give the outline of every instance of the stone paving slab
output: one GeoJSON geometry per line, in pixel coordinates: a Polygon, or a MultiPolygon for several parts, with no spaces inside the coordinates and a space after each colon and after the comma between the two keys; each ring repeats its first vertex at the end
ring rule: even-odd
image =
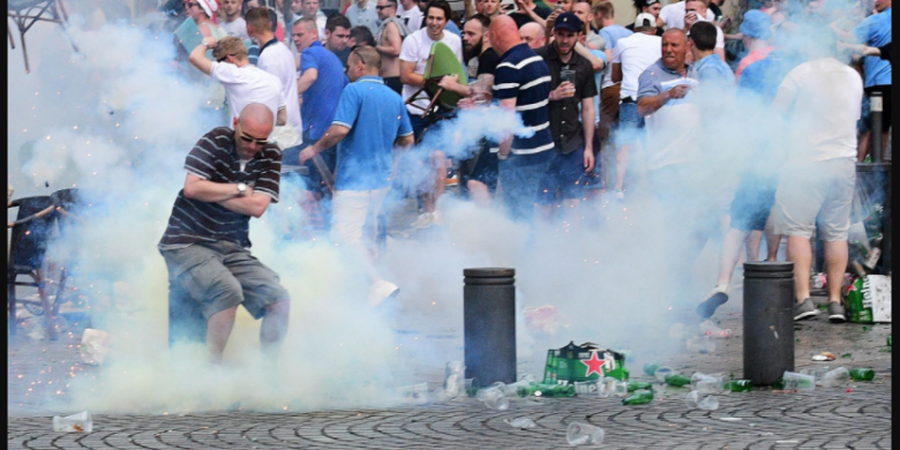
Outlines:
{"type": "Polygon", "coordinates": [[[808,448],[891,449],[891,404],[883,385],[859,384],[850,393],[843,388],[818,388],[811,392],[778,395],[767,390],[719,395],[720,409],[713,411],[688,410],[682,401],[687,389],[664,389],[650,405],[623,406],[618,398],[590,398],[515,400],[507,411],[490,411],[477,400],[468,398],[444,404],[382,410],[341,411],[301,413],[222,412],[167,416],[95,414],[93,434],[52,433],[49,416],[8,418],[8,448],[47,449],[89,448],[94,449],[224,449],[303,448],[307,449],[378,448],[481,449],[543,449],[566,448],[565,429],[569,423],[578,421],[603,427],[607,434],[603,448],[646,449],[754,449],[808,448]],[[534,429],[513,429],[502,420],[528,416],[538,424],[534,429]],[[736,421],[725,421],[721,418],[740,418],[736,421]],[[858,405],[855,409],[847,408],[848,404],[858,405]]]}
{"type": "MultiPolygon", "coordinates": [[[[875,381],[790,394],[778,393],[764,388],[745,393],[730,393],[718,396],[721,408],[712,412],[688,409],[683,400],[687,389],[662,388],[650,405],[623,406],[618,398],[598,399],[587,398],[515,400],[508,411],[491,411],[477,400],[468,398],[450,403],[385,409],[271,413],[242,411],[228,411],[164,415],[94,414],[94,432],[86,434],[52,432],[51,419],[54,414],[72,414],[63,404],[49,403],[77,356],[78,329],[52,343],[18,336],[8,344],[8,448],[43,449],[360,449],[566,449],[565,430],[569,423],[577,421],[601,426],[608,434],[602,448],[645,449],[892,449],[891,360],[884,341],[891,330],[890,324],[831,324],[822,317],[795,325],[795,370],[825,365],[864,366],[875,368],[875,381]],[[515,430],[503,420],[526,416],[538,423],[535,429],[515,430]],[[826,349],[840,358],[828,363],[814,363],[809,357],[826,349]],[[737,421],[722,421],[723,417],[742,419],[737,421]]],[[[685,373],[696,371],[733,373],[742,376],[742,320],[740,304],[731,302],[719,309],[720,327],[734,330],[734,337],[717,341],[716,351],[706,354],[678,353],[661,362],[685,373]]],[[[398,333],[398,341],[410,341],[416,337],[461,353],[461,327],[449,326],[423,334],[398,333]]],[[[414,376],[434,387],[440,383],[443,367],[414,367],[414,376]]],[[[539,373],[543,360],[519,361],[519,372],[539,373]]],[[[633,378],[647,380],[639,370],[644,361],[627,362],[633,378]]],[[[81,366],[87,372],[99,372],[103,367],[81,366]]]]}

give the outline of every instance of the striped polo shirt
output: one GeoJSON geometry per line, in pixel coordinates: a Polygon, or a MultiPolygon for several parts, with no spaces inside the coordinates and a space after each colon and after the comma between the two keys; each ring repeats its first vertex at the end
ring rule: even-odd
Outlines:
{"type": "Polygon", "coordinates": [[[522,43],[513,47],[503,54],[496,70],[493,90],[494,98],[498,100],[516,98],[516,110],[521,116],[524,125],[535,132],[531,137],[514,136],[511,152],[516,155],[535,156],[528,159],[537,164],[552,155],[545,152],[554,148],[554,143],[549,126],[548,103],[551,79],[550,73],[545,61],[526,45],[522,43]]]}
{"type": "MultiPolygon", "coordinates": [[[[227,127],[219,127],[210,131],[199,140],[187,156],[184,167],[188,172],[206,180],[218,183],[245,183],[257,192],[269,195],[274,203],[278,201],[282,153],[274,143],[266,144],[243,169],[235,147],[234,130],[227,127]]],[[[165,232],[158,246],[160,250],[183,248],[198,242],[230,241],[248,248],[251,244],[248,237],[250,216],[234,212],[217,203],[185,198],[183,188],[178,194],[165,232]]]]}

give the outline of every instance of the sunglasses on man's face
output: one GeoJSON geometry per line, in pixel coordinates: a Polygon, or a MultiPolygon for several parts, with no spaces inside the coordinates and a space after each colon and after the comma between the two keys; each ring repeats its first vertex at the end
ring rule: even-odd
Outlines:
{"type": "Polygon", "coordinates": [[[380,5],[375,8],[379,11],[389,8],[393,7],[393,5],[380,5]]]}
{"type": "Polygon", "coordinates": [[[265,145],[269,142],[268,141],[267,139],[262,139],[254,138],[245,134],[242,132],[240,135],[240,139],[248,143],[255,143],[259,145],[265,145]]]}

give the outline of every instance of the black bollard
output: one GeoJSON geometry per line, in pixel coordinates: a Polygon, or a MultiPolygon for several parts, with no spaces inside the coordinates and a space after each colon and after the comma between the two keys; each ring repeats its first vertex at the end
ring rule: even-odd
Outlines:
{"type": "Polygon", "coordinates": [[[464,270],[464,334],[466,378],[476,378],[481,386],[488,386],[498,381],[509,383],[516,382],[515,289],[514,282],[515,270],[510,268],[473,268],[464,270]]]}
{"type": "Polygon", "coordinates": [[[743,314],[744,336],[743,344],[744,378],[751,380],[754,385],[771,385],[781,378],[785,371],[794,371],[794,323],[793,319],[794,295],[793,262],[745,262],[744,267],[744,310],[743,314]]]}
{"type": "Polygon", "coordinates": [[[870,100],[871,130],[870,134],[871,154],[871,158],[872,162],[877,163],[883,162],[883,138],[882,129],[883,99],[882,92],[878,91],[874,91],[871,95],[870,100]]]}

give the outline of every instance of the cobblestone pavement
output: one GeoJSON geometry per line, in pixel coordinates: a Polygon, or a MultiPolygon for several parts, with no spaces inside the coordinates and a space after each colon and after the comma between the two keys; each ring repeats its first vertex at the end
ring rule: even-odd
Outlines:
{"type": "MultiPolygon", "coordinates": [[[[74,413],[66,410],[55,411],[35,399],[46,398],[55,387],[44,382],[33,386],[29,396],[23,396],[29,376],[17,376],[43,370],[47,377],[54,366],[76,359],[76,332],[53,343],[17,337],[8,346],[8,448],[49,449],[164,449],[301,448],[316,449],[403,448],[457,449],[474,448],[525,449],[566,448],[565,429],[570,422],[597,424],[607,432],[603,448],[678,449],[771,449],[804,448],[890,449],[891,445],[891,354],[883,352],[890,325],[830,324],[822,318],[799,323],[796,327],[796,370],[823,364],[873,367],[877,373],[874,381],[797,393],[778,393],[764,388],[745,393],[728,393],[719,396],[720,408],[712,412],[688,409],[683,400],[687,390],[661,387],[653,404],[625,407],[618,398],[586,398],[515,400],[507,411],[491,411],[476,399],[467,398],[448,403],[377,410],[353,410],[298,413],[212,412],[182,415],[125,415],[95,414],[92,434],[52,432],[51,415],[74,413]],[[513,429],[503,420],[526,416],[538,423],[534,429],[513,429]],[[831,363],[812,363],[810,356],[825,349],[841,356],[831,363]],[[22,354],[37,354],[36,359],[22,358],[22,354]]],[[[742,344],[740,307],[730,303],[723,307],[721,327],[735,330],[733,338],[718,341],[719,347],[711,354],[679,354],[663,362],[686,373],[724,371],[742,374],[742,344]]],[[[440,368],[422,368],[418,375],[435,387],[440,381],[440,368]]],[[[446,330],[454,337],[444,338],[448,347],[461,345],[461,330],[446,330]]],[[[642,379],[639,362],[629,362],[633,378],[642,379]]],[[[543,361],[520,361],[520,373],[543,361]]]]}

